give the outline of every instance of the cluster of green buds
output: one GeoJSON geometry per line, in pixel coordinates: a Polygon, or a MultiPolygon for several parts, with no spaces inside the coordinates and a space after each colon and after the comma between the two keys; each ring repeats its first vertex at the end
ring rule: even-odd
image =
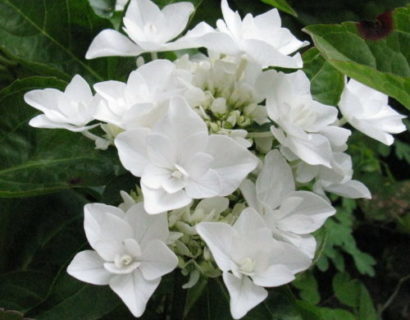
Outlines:
{"type": "Polygon", "coordinates": [[[224,222],[230,224],[234,222],[241,211],[244,205],[238,205],[233,209],[229,208],[229,199],[221,197],[216,197],[199,201],[195,201],[189,206],[179,209],[171,211],[168,215],[169,226],[171,233],[170,245],[178,258],[180,267],[183,275],[189,276],[189,280],[184,286],[184,288],[189,288],[195,285],[201,276],[212,277],[216,277],[220,276],[220,271],[214,263],[209,252],[204,243],[196,232],[195,225],[201,222],[224,222]]]}

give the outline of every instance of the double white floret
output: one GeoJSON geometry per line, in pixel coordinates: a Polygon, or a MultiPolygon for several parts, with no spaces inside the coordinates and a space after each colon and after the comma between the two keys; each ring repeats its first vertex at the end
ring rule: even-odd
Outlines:
{"type": "Polygon", "coordinates": [[[86,250],[78,253],[68,267],[67,271],[72,276],[82,281],[97,285],[108,285],[123,301],[134,315],[138,317],[142,315],[149,299],[159,285],[162,276],[174,270],[178,263],[177,256],[165,245],[169,235],[167,216],[163,214],[153,216],[145,213],[142,202],[134,205],[125,212],[118,208],[102,204],[89,204],[84,207],[84,227],[88,242],[94,250],[86,250]]]}
{"type": "Polygon", "coordinates": [[[339,103],[339,108],[344,117],[353,127],[372,138],[381,142],[387,145],[391,145],[394,141],[392,134],[403,132],[407,129],[401,120],[406,117],[393,110],[388,104],[388,96],[354,80],[350,79],[346,84],[339,103]]]}
{"type": "Polygon", "coordinates": [[[194,6],[189,2],[180,2],[167,5],[162,10],[153,2],[149,0],[131,0],[123,20],[124,26],[124,30],[127,36],[113,29],[106,29],[100,32],[93,40],[86,54],[87,59],[110,56],[137,56],[145,52],[155,52],[176,50],[185,48],[179,46],[171,41],[175,38],[184,30],[188,22],[190,16],[194,10],[194,6]]]}
{"type": "Polygon", "coordinates": [[[263,167],[256,181],[256,184],[249,180],[245,180],[241,186],[241,190],[249,206],[258,211],[265,220],[267,225],[272,231],[273,236],[277,239],[291,243],[310,258],[313,258],[316,250],[316,242],[313,236],[309,234],[319,229],[323,225],[327,218],[335,213],[335,209],[325,200],[312,192],[304,191],[296,191],[295,180],[290,167],[277,149],[268,153],[265,158],[263,167]]]}
{"type": "Polygon", "coordinates": [[[201,222],[195,227],[198,233],[208,246],[218,266],[223,271],[223,279],[230,295],[230,305],[232,316],[236,319],[243,317],[246,313],[264,300],[268,294],[264,287],[273,287],[282,285],[292,281],[296,273],[308,268],[311,263],[310,259],[291,245],[286,243],[277,241],[272,237],[272,233],[258,213],[254,209],[248,208],[243,211],[238,219],[232,226],[228,224],[219,222],[201,222]]]}
{"type": "Polygon", "coordinates": [[[257,158],[249,151],[234,140],[224,135],[209,135],[206,124],[192,109],[183,98],[172,98],[170,102],[168,112],[151,130],[143,128],[125,131],[117,136],[115,143],[118,150],[120,159],[125,168],[137,177],[141,177],[141,185],[147,212],[154,214],[183,207],[189,204],[192,199],[200,199],[228,195],[235,191],[243,180],[258,164],[257,158]]]}
{"type": "Polygon", "coordinates": [[[25,102],[31,106],[43,112],[43,113],[31,119],[29,123],[31,126],[39,128],[61,128],[76,132],[89,130],[96,125],[87,126],[87,124],[93,120],[99,98],[94,96],[88,84],[80,75],[76,75],[67,86],[64,92],[51,88],[28,91],[24,96],[25,102]]]}

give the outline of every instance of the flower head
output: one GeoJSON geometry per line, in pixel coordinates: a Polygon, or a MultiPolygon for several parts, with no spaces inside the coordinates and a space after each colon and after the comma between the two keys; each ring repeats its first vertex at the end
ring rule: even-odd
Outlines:
{"type": "Polygon", "coordinates": [[[232,316],[236,319],[243,317],[248,311],[264,300],[267,296],[267,291],[262,287],[273,287],[285,284],[294,279],[294,274],[308,268],[311,262],[306,256],[290,245],[273,239],[270,231],[261,217],[254,209],[246,208],[233,226],[219,222],[201,222],[196,227],[197,231],[212,253],[216,263],[223,273],[223,279],[231,298],[230,304],[232,316]]]}
{"type": "Polygon", "coordinates": [[[339,104],[339,109],[348,122],[355,128],[363,133],[380,142],[390,146],[395,140],[391,134],[403,132],[407,129],[401,120],[406,117],[393,110],[388,104],[388,96],[354,80],[350,79],[347,83],[341,97],[339,104]]]}
{"type": "Polygon", "coordinates": [[[64,92],[56,89],[49,88],[29,91],[24,96],[25,102],[31,106],[43,112],[44,113],[31,119],[29,123],[31,126],[41,128],[61,128],[73,131],[85,131],[95,126],[86,126],[90,121],[94,120],[94,115],[99,98],[94,96],[88,84],[80,75],[76,75],[67,86],[64,92]]]}
{"type": "Polygon", "coordinates": [[[142,203],[135,204],[126,213],[116,207],[96,203],[85,205],[85,213],[84,226],[87,239],[94,250],[86,250],[78,253],[68,267],[67,272],[72,276],[82,281],[97,285],[108,285],[123,300],[134,316],[140,317],[145,309],[148,300],[159,285],[162,276],[172,271],[177,265],[178,261],[176,256],[165,244],[169,234],[166,214],[153,216],[149,215],[144,211],[142,203]]]}
{"type": "Polygon", "coordinates": [[[183,207],[189,204],[192,199],[200,199],[228,195],[237,189],[242,181],[257,165],[257,159],[252,153],[229,137],[221,135],[209,135],[206,125],[203,121],[182,98],[173,98],[170,102],[169,109],[163,118],[151,129],[138,129],[126,131],[118,135],[115,141],[122,164],[136,176],[141,177],[141,183],[146,210],[150,213],[158,213],[183,207]]]}
{"type": "Polygon", "coordinates": [[[335,213],[335,209],[325,200],[311,192],[305,191],[296,191],[295,186],[295,181],[290,167],[278,150],[270,152],[266,155],[262,169],[257,179],[255,184],[249,180],[245,180],[241,186],[241,190],[249,206],[255,209],[263,218],[268,226],[272,231],[273,236],[277,239],[291,243],[305,254],[311,258],[315,257],[316,241],[310,234],[320,228],[328,217],[335,213]]]}
{"type": "Polygon", "coordinates": [[[290,68],[301,68],[303,64],[302,60],[299,54],[292,56],[288,56],[308,43],[296,39],[287,28],[281,28],[281,20],[277,10],[273,9],[263,14],[254,17],[249,13],[242,20],[238,12],[234,12],[229,6],[227,0],[222,0],[221,3],[223,18],[217,21],[217,30],[203,22],[199,24],[184,37],[179,40],[179,42],[191,42],[192,46],[202,46],[212,51],[225,54],[234,55],[245,55],[251,60],[257,63],[262,67],[274,66],[290,68]]]}
{"type": "Polygon", "coordinates": [[[188,22],[190,16],[194,10],[194,6],[189,2],[180,2],[167,5],[162,10],[153,2],[149,0],[131,0],[123,20],[124,26],[124,30],[127,36],[113,29],[106,29],[102,31],[95,37],[88,50],[86,56],[87,59],[109,56],[136,56],[146,52],[153,52],[183,49],[183,47],[179,48],[176,44],[170,41],[177,37],[185,28],[188,22]]]}

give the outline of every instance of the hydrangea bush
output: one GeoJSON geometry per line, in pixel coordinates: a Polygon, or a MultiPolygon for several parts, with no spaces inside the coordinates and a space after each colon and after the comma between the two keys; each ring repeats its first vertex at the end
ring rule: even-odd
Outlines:
{"type": "Polygon", "coordinates": [[[203,278],[220,278],[228,291],[231,316],[238,320],[266,299],[270,288],[290,283],[318,261],[320,242],[317,231],[336,213],[335,199],[371,199],[371,193],[365,184],[354,178],[352,157],[347,152],[353,129],[390,147],[394,141],[393,135],[405,131],[404,116],[391,108],[386,94],[347,76],[342,79],[343,89],[337,103],[325,105],[311,93],[311,79],[302,69],[304,65],[301,53],[313,44],[300,40],[283,26],[277,8],[258,15],[247,14],[243,17],[224,0],[220,2],[222,17],[213,26],[203,21],[186,30],[195,8],[191,2],[176,2],[160,7],[151,0],[117,1],[117,12],[124,11],[119,29],[107,28],[96,34],[85,55],[87,60],[114,56],[135,58],[135,67],[129,67],[127,81],[111,80],[90,83],[80,74],[75,75],[64,89],[46,88],[30,90],[24,94],[24,102],[39,111],[28,123],[31,127],[68,130],[84,136],[102,153],[115,152],[123,168],[134,176],[135,188],[110,190],[121,195],[122,201],[115,206],[102,203],[89,203],[84,206],[84,230],[90,248],[77,252],[65,271],[74,278],[93,285],[109,286],[135,317],[141,317],[164,276],[172,272],[184,274],[183,290],[199,287],[203,278]]]}

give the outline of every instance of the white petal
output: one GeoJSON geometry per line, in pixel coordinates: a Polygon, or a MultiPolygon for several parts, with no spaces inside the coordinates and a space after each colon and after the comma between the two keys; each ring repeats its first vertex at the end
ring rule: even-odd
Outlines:
{"type": "Polygon", "coordinates": [[[187,145],[185,142],[187,138],[191,136],[200,137],[204,136],[206,138],[202,138],[198,141],[203,141],[202,144],[207,142],[206,136],[208,132],[206,124],[200,117],[188,104],[182,97],[171,98],[168,112],[164,118],[155,127],[155,131],[166,136],[171,140],[173,145],[179,148],[179,154],[183,154],[186,150],[190,150],[188,153],[193,155],[197,152],[201,151],[206,147],[202,145],[187,145]]]}
{"type": "Polygon", "coordinates": [[[68,274],[82,281],[93,284],[98,285],[107,285],[111,277],[111,274],[105,270],[103,265],[104,261],[95,251],[89,250],[78,252],[69,265],[67,269],[68,274]]]}
{"type": "Polygon", "coordinates": [[[122,300],[135,317],[140,317],[144,312],[148,301],[154,292],[157,288],[159,284],[161,279],[157,279],[150,281],[144,279],[140,271],[138,269],[131,274],[114,276],[111,280],[109,284],[111,288],[122,300]]]}
{"type": "Polygon", "coordinates": [[[221,193],[222,183],[221,178],[215,170],[211,169],[205,174],[197,178],[193,179],[189,179],[185,188],[186,192],[188,196],[194,199],[202,199],[220,196],[222,192],[221,193]]]}
{"type": "Polygon", "coordinates": [[[148,162],[146,151],[146,143],[145,139],[149,132],[149,129],[141,128],[123,132],[118,135],[115,139],[114,143],[118,150],[120,160],[124,167],[128,170],[134,175],[139,177],[142,175],[144,168],[148,162]]]}
{"type": "Polygon", "coordinates": [[[278,150],[273,150],[268,153],[265,158],[262,170],[258,176],[256,183],[256,191],[257,199],[267,207],[273,209],[277,208],[285,196],[289,193],[295,190],[294,178],[290,167],[278,150]]]}
{"type": "Polygon", "coordinates": [[[252,208],[247,208],[242,211],[239,217],[234,224],[233,227],[242,237],[251,237],[259,232],[257,231],[261,229],[268,228],[264,220],[256,210],[252,208]]]}
{"type": "Polygon", "coordinates": [[[234,319],[239,319],[246,315],[246,313],[263,301],[268,295],[267,291],[262,287],[255,285],[248,277],[244,277],[240,279],[227,272],[223,272],[223,278],[224,282],[228,290],[230,297],[230,307],[231,313],[234,319]]]}
{"type": "Polygon", "coordinates": [[[65,94],[67,94],[72,100],[77,101],[81,101],[86,102],[90,101],[93,97],[93,95],[89,85],[88,84],[80,75],[75,75],[67,86],[65,90],[65,94]]]}
{"type": "Polygon", "coordinates": [[[213,156],[215,160],[212,164],[212,168],[219,174],[222,184],[222,192],[218,195],[223,196],[228,195],[235,191],[250,172],[255,169],[258,163],[258,159],[248,150],[232,139],[223,135],[211,135],[209,138],[209,142],[207,148],[207,152],[213,156]]]}
{"type": "Polygon", "coordinates": [[[158,240],[152,240],[145,245],[142,252],[140,269],[143,275],[146,280],[153,280],[159,278],[164,275],[170,272],[176,268],[178,264],[178,258],[162,241],[158,240]]]}
{"type": "Polygon", "coordinates": [[[147,153],[150,163],[156,166],[164,168],[172,168],[176,162],[177,158],[175,147],[172,143],[171,139],[164,135],[155,133],[152,133],[146,136],[147,153]]]}
{"type": "Polygon", "coordinates": [[[194,226],[197,232],[205,242],[210,250],[214,258],[217,265],[222,271],[226,271],[230,270],[232,262],[230,255],[232,248],[233,243],[232,243],[235,232],[231,226],[225,223],[213,222],[202,222],[194,226]]]}
{"type": "Polygon", "coordinates": [[[117,31],[110,29],[105,29],[98,34],[93,40],[86,54],[86,59],[92,59],[100,57],[115,56],[137,56],[143,52],[141,48],[124,35],[117,31]]]}
{"type": "Polygon", "coordinates": [[[320,134],[306,134],[302,137],[294,135],[290,135],[287,131],[288,136],[286,137],[284,136],[283,131],[272,126],[271,130],[276,139],[283,145],[290,149],[290,150],[302,160],[312,165],[322,165],[327,167],[331,167],[330,163],[332,156],[332,152],[330,144],[328,139],[324,136],[320,134]]]}
{"type": "Polygon", "coordinates": [[[289,232],[287,233],[281,233],[280,236],[282,239],[290,243],[303,253],[310,259],[314,259],[317,244],[315,238],[311,235],[302,235],[294,234],[289,232]]]}
{"type": "Polygon", "coordinates": [[[295,279],[294,274],[286,266],[282,265],[274,265],[270,266],[262,272],[256,274],[252,276],[252,280],[256,285],[264,287],[274,287],[283,285],[292,281],[295,279]]]}
{"type": "Polygon", "coordinates": [[[188,23],[190,15],[194,12],[194,6],[189,2],[180,2],[174,3],[166,6],[161,10],[164,16],[168,23],[168,32],[167,32],[169,40],[173,39],[177,36],[184,30],[188,23]]]}
{"type": "Polygon", "coordinates": [[[87,204],[84,208],[84,227],[87,239],[92,247],[96,250],[101,257],[108,261],[112,261],[115,255],[119,249],[121,244],[121,241],[133,237],[133,231],[130,225],[120,217],[116,211],[120,211],[118,208],[99,204],[87,204]]]}
{"type": "Polygon", "coordinates": [[[155,189],[150,188],[143,184],[141,184],[142,191],[144,196],[144,206],[146,211],[150,214],[156,214],[164,212],[170,210],[181,208],[189,204],[193,200],[186,193],[184,190],[179,191],[171,194],[166,192],[163,188],[155,189]]]}
{"type": "Polygon", "coordinates": [[[257,198],[256,191],[256,186],[251,180],[247,179],[242,182],[240,186],[240,190],[248,205],[258,211],[260,211],[261,210],[259,202],[257,198]]]}
{"type": "Polygon", "coordinates": [[[287,68],[303,68],[303,61],[299,53],[298,53],[293,56],[289,56],[281,53],[277,49],[270,45],[262,41],[254,39],[244,41],[244,49],[247,54],[257,63],[264,68],[266,67],[273,66],[287,68]]]}
{"type": "Polygon", "coordinates": [[[46,115],[42,114],[33,118],[29,121],[29,125],[33,127],[40,128],[61,129],[65,129],[74,132],[79,132],[89,130],[99,125],[85,126],[76,126],[63,122],[55,122],[49,119],[46,115]]]}
{"type": "Polygon", "coordinates": [[[325,190],[329,192],[334,193],[341,196],[349,198],[354,199],[360,198],[371,199],[371,194],[369,190],[362,182],[355,180],[351,180],[347,182],[342,184],[336,184],[328,186],[325,187],[325,190]]]}
{"type": "Polygon", "coordinates": [[[286,212],[284,216],[281,216],[278,225],[279,228],[283,230],[299,234],[307,234],[315,231],[321,227],[329,216],[333,215],[336,211],[327,201],[311,192],[303,191],[295,191],[297,192],[290,193],[281,205],[281,211],[286,212]],[[286,207],[291,200],[298,202],[295,207],[288,211],[286,207]]]}
{"type": "Polygon", "coordinates": [[[152,240],[157,239],[165,242],[167,239],[169,234],[168,225],[167,215],[164,213],[153,215],[147,213],[144,208],[144,204],[141,202],[132,206],[127,212],[125,216],[125,219],[130,225],[134,230],[134,234],[135,238],[142,246],[152,240]]]}

